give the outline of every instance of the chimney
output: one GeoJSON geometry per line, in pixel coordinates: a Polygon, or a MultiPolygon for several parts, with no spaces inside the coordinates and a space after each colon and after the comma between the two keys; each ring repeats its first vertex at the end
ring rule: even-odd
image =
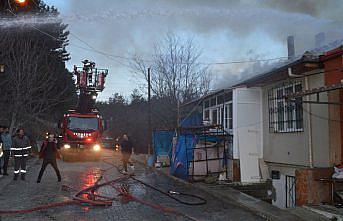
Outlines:
{"type": "Polygon", "coordinates": [[[320,48],[324,46],[325,44],[325,33],[321,32],[316,35],[315,36],[315,48],[320,48]]]}
{"type": "Polygon", "coordinates": [[[288,58],[289,60],[294,58],[295,56],[295,51],[294,40],[294,36],[288,36],[287,39],[288,54],[288,58]]]}

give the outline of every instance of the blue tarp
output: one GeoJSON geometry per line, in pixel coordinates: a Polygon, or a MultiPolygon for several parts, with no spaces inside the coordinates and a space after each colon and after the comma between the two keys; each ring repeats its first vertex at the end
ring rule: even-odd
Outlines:
{"type": "Polygon", "coordinates": [[[170,174],[171,174],[182,179],[187,180],[188,178],[189,173],[188,168],[189,167],[188,162],[189,162],[193,160],[193,149],[196,143],[196,140],[194,135],[190,134],[186,134],[182,135],[178,135],[178,139],[175,147],[173,147],[171,162],[170,170],[170,174]]]}
{"type": "Polygon", "coordinates": [[[202,125],[203,121],[202,117],[203,119],[202,113],[195,112],[193,113],[189,116],[186,118],[181,119],[181,127],[185,127],[198,126],[202,125]]]}
{"type": "Polygon", "coordinates": [[[167,156],[171,157],[172,142],[174,134],[174,131],[163,130],[161,131],[154,131],[153,134],[153,145],[156,157],[157,156],[167,156]]]}

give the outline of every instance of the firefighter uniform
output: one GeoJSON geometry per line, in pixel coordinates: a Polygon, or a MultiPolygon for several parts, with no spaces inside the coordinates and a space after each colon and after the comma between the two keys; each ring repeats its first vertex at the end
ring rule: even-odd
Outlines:
{"type": "Polygon", "coordinates": [[[14,180],[18,180],[17,179],[20,173],[21,175],[21,179],[25,181],[26,167],[26,162],[28,157],[31,150],[30,142],[27,136],[20,137],[18,134],[13,140],[13,145],[11,149],[12,155],[14,158],[14,180]]]}

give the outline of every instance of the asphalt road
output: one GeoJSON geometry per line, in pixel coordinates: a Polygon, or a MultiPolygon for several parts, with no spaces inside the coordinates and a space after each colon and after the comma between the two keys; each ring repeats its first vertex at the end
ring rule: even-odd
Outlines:
{"type": "MultiPolygon", "coordinates": [[[[113,202],[112,206],[104,207],[94,207],[86,205],[72,205],[53,208],[25,214],[20,214],[4,215],[0,216],[0,221],[17,220],[45,220],[50,221],[61,220],[80,220],[84,221],[99,220],[147,220],[151,221],[156,220],[254,220],[264,220],[251,212],[234,204],[225,203],[202,191],[188,186],[166,176],[162,176],[146,169],[142,166],[136,163],[135,168],[136,178],[155,186],[164,191],[172,190],[199,195],[207,199],[207,204],[199,206],[189,206],[181,204],[133,180],[124,181],[129,188],[129,192],[136,197],[154,205],[159,205],[177,210],[179,215],[163,212],[155,208],[136,202],[124,202],[116,190],[108,186],[99,189],[100,194],[117,198],[113,202]]],[[[104,172],[103,170],[111,167],[102,160],[95,162],[58,162],[62,175],[62,182],[58,183],[57,178],[53,170],[49,165],[46,170],[41,183],[37,185],[36,181],[41,162],[37,160],[28,170],[27,181],[9,181],[13,176],[0,178],[0,183],[9,182],[5,185],[0,185],[0,210],[26,209],[53,202],[69,200],[76,190],[82,189],[92,185],[103,174],[105,179],[114,179],[120,175],[118,171],[114,168],[104,172]],[[68,186],[74,188],[74,190],[64,188],[63,186],[68,186]]],[[[104,151],[101,157],[118,165],[120,164],[120,155],[111,151],[104,151]]]]}

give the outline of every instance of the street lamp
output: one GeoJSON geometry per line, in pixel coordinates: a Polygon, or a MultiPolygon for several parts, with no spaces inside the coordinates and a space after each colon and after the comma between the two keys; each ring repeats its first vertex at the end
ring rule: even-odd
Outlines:
{"type": "Polygon", "coordinates": [[[13,13],[13,11],[17,11],[22,9],[26,7],[28,4],[28,0],[7,0],[8,4],[7,2],[10,11],[13,13]]]}
{"type": "Polygon", "coordinates": [[[15,0],[16,3],[21,4],[25,3],[27,1],[25,0],[15,0]]]}

